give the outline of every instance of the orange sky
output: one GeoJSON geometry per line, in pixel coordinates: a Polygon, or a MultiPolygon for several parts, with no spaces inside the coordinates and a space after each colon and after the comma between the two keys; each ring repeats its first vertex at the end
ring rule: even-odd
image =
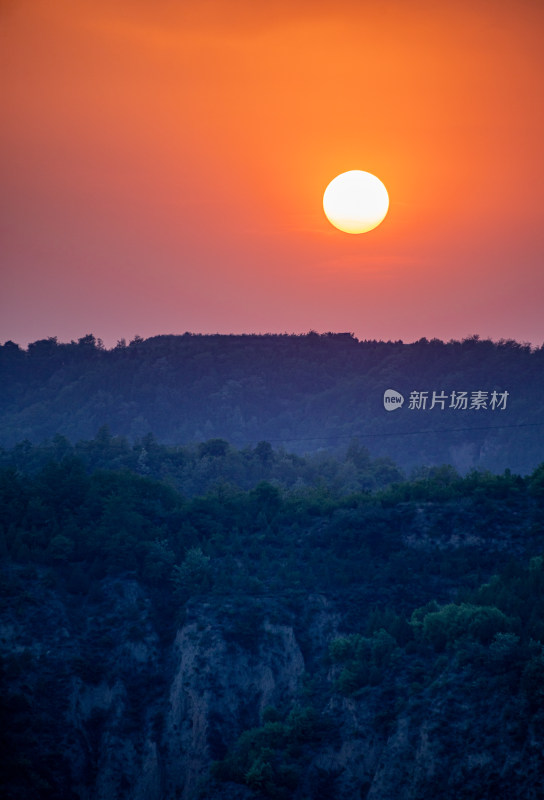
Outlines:
{"type": "Polygon", "coordinates": [[[2,277],[0,339],[23,343],[56,334],[62,342],[93,332],[111,346],[118,338],[182,332],[353,331],[358,337],[412,340],[422,337],[459,338],[472,334],[544,342],[544,46],[544,4],[540,0],[494,1],[362,0],[209,0],[191,4],[170,0],[0,0],[2,108],[2,277]],[[391,209],[381,227],[356,237],[336,231],[322,215],[322,192],[336,173],[359,168],[376,174],[388,187],[391,209]]]}

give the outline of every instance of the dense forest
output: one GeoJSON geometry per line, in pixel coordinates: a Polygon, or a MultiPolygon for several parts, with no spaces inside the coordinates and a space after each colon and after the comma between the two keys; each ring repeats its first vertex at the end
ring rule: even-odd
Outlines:
{"type": "Polygon", "coordinates": [[[544,793],[544,348],[484,340],[396,342],[357,341],[351,334],[309,334],[301,336],[160,336],[107,349],[92,334],[65,345],[50,337],[22,348],[10,341],[0,347],[0,556],[1,796],[11,800],[396,800],[537,800],[544,793]]]}
{"type": "Polygon", "coordinates": [[[159,336],[144,340],[138,337],[108,350],[92,334],[65,345],[52,338],[36,341],[24,349],[9,341],[0,346],[0,446],[9,447],[26,440],[34,444],[61,434],[73,442],[92,439],[105,424],[113,436],[124,436],[132,443],[151,433],[161,444],[186,445],[221,438],[238,448],[254,447],[260,440],[299,455],[314,451],[345,449],[356,436],[374,457],[390,458],[403,469],[448,463],[464,473],[474,467],[501,473],[507,468],[528,475],[542,460],[544,405],[544,350],[510,341],[493,342],[472,337],[459,341],[421,340],[416,343],[359,341],[350,334],[309,334],[303,335],[205,335],[159,336]],[[390,414],[384,408],[384,394],[389,388],[403,395],[405,402],[390,414]]]}
{"type": "Polygon", "coordinates": [[[161,445],[149,434],[133,442],[103,427],[95,438],[72,442],[60,434],[37,446],[25,441],[0,453],[1,636],[3,797],[124,800],[345,799],[454,800],[541,797],[544,771],[544,464],[524,475],[427,466],[413,471],[409,478],[387,458],[373,456],[359,441],[351,441],[343,453],[293,454],[262,441],[238,449],[219,437],[186,446],[161,445]]]}

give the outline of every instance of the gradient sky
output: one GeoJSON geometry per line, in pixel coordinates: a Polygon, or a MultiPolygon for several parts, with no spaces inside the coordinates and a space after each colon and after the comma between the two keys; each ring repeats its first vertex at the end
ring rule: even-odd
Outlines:
{"type": "Polygon", "coordinates": [[[0,339],[23,343],[53,335],[66,342],[92,332],[110,347],[119,339],[165,333],[351,331],[361,338],[414,340],[423,336],[450,339],[475,334],[542,344],[544,337],[544,9],[543,0],[432,0],[198,0],[0,0],[2,108],[2,198],[0,339]],[[370,233],[353,236],[334,229],[322,214],[322,191],[336,174],[351,169],[366,169],[381,178],[390,193],[390,211],[383,224],[370,233]]]}

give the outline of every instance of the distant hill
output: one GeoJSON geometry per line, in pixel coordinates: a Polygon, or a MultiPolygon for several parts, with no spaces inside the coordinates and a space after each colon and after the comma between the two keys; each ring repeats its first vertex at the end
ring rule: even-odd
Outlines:
{"type": "Polygon", "coordinates": [[[312,332],[305,335],[165,335],[123,343],[108,351],[92,334],[65,345],[52,338],[34,342],[25,350],[9,341],[0,346],[0,446],[9,447],[25,439],[38,443],[59,433],[74,441],[91,438],[106,424],[112,434],[136,440],[151,432],[162,443],[183,444],[221,438],[240,448],[268,440],[274,447],[300,453],[347,447],[355,437],[376,457],[390,457],[402,467],[450,463],[463,472],[474,467],[500,472],[507,468],[526,474],[544,460],[544,348],[533,349],[510,340],[496,343],[476,337],[450,342],[422,339],[415,343],[359,341],[349,333],[322,335],[312,332]],[[389,389],[397,401],[384,406],[384,393],[389,389]]]}

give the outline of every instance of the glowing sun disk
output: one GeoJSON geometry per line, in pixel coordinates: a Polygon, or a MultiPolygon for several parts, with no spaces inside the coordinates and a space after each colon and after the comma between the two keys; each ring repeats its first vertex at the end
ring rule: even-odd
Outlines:
{"type": "Polygon", "coordinates": [[[375,176],[370,173],[359,170],[352,170],[336,176],[326,188],[323,199],[324,212],[331,224],[340,230],[352,234],[363,233],[371,230],[378,226],[386,216],[389,206],[389,199],[387,191],[383,183],[375,176]]]}

